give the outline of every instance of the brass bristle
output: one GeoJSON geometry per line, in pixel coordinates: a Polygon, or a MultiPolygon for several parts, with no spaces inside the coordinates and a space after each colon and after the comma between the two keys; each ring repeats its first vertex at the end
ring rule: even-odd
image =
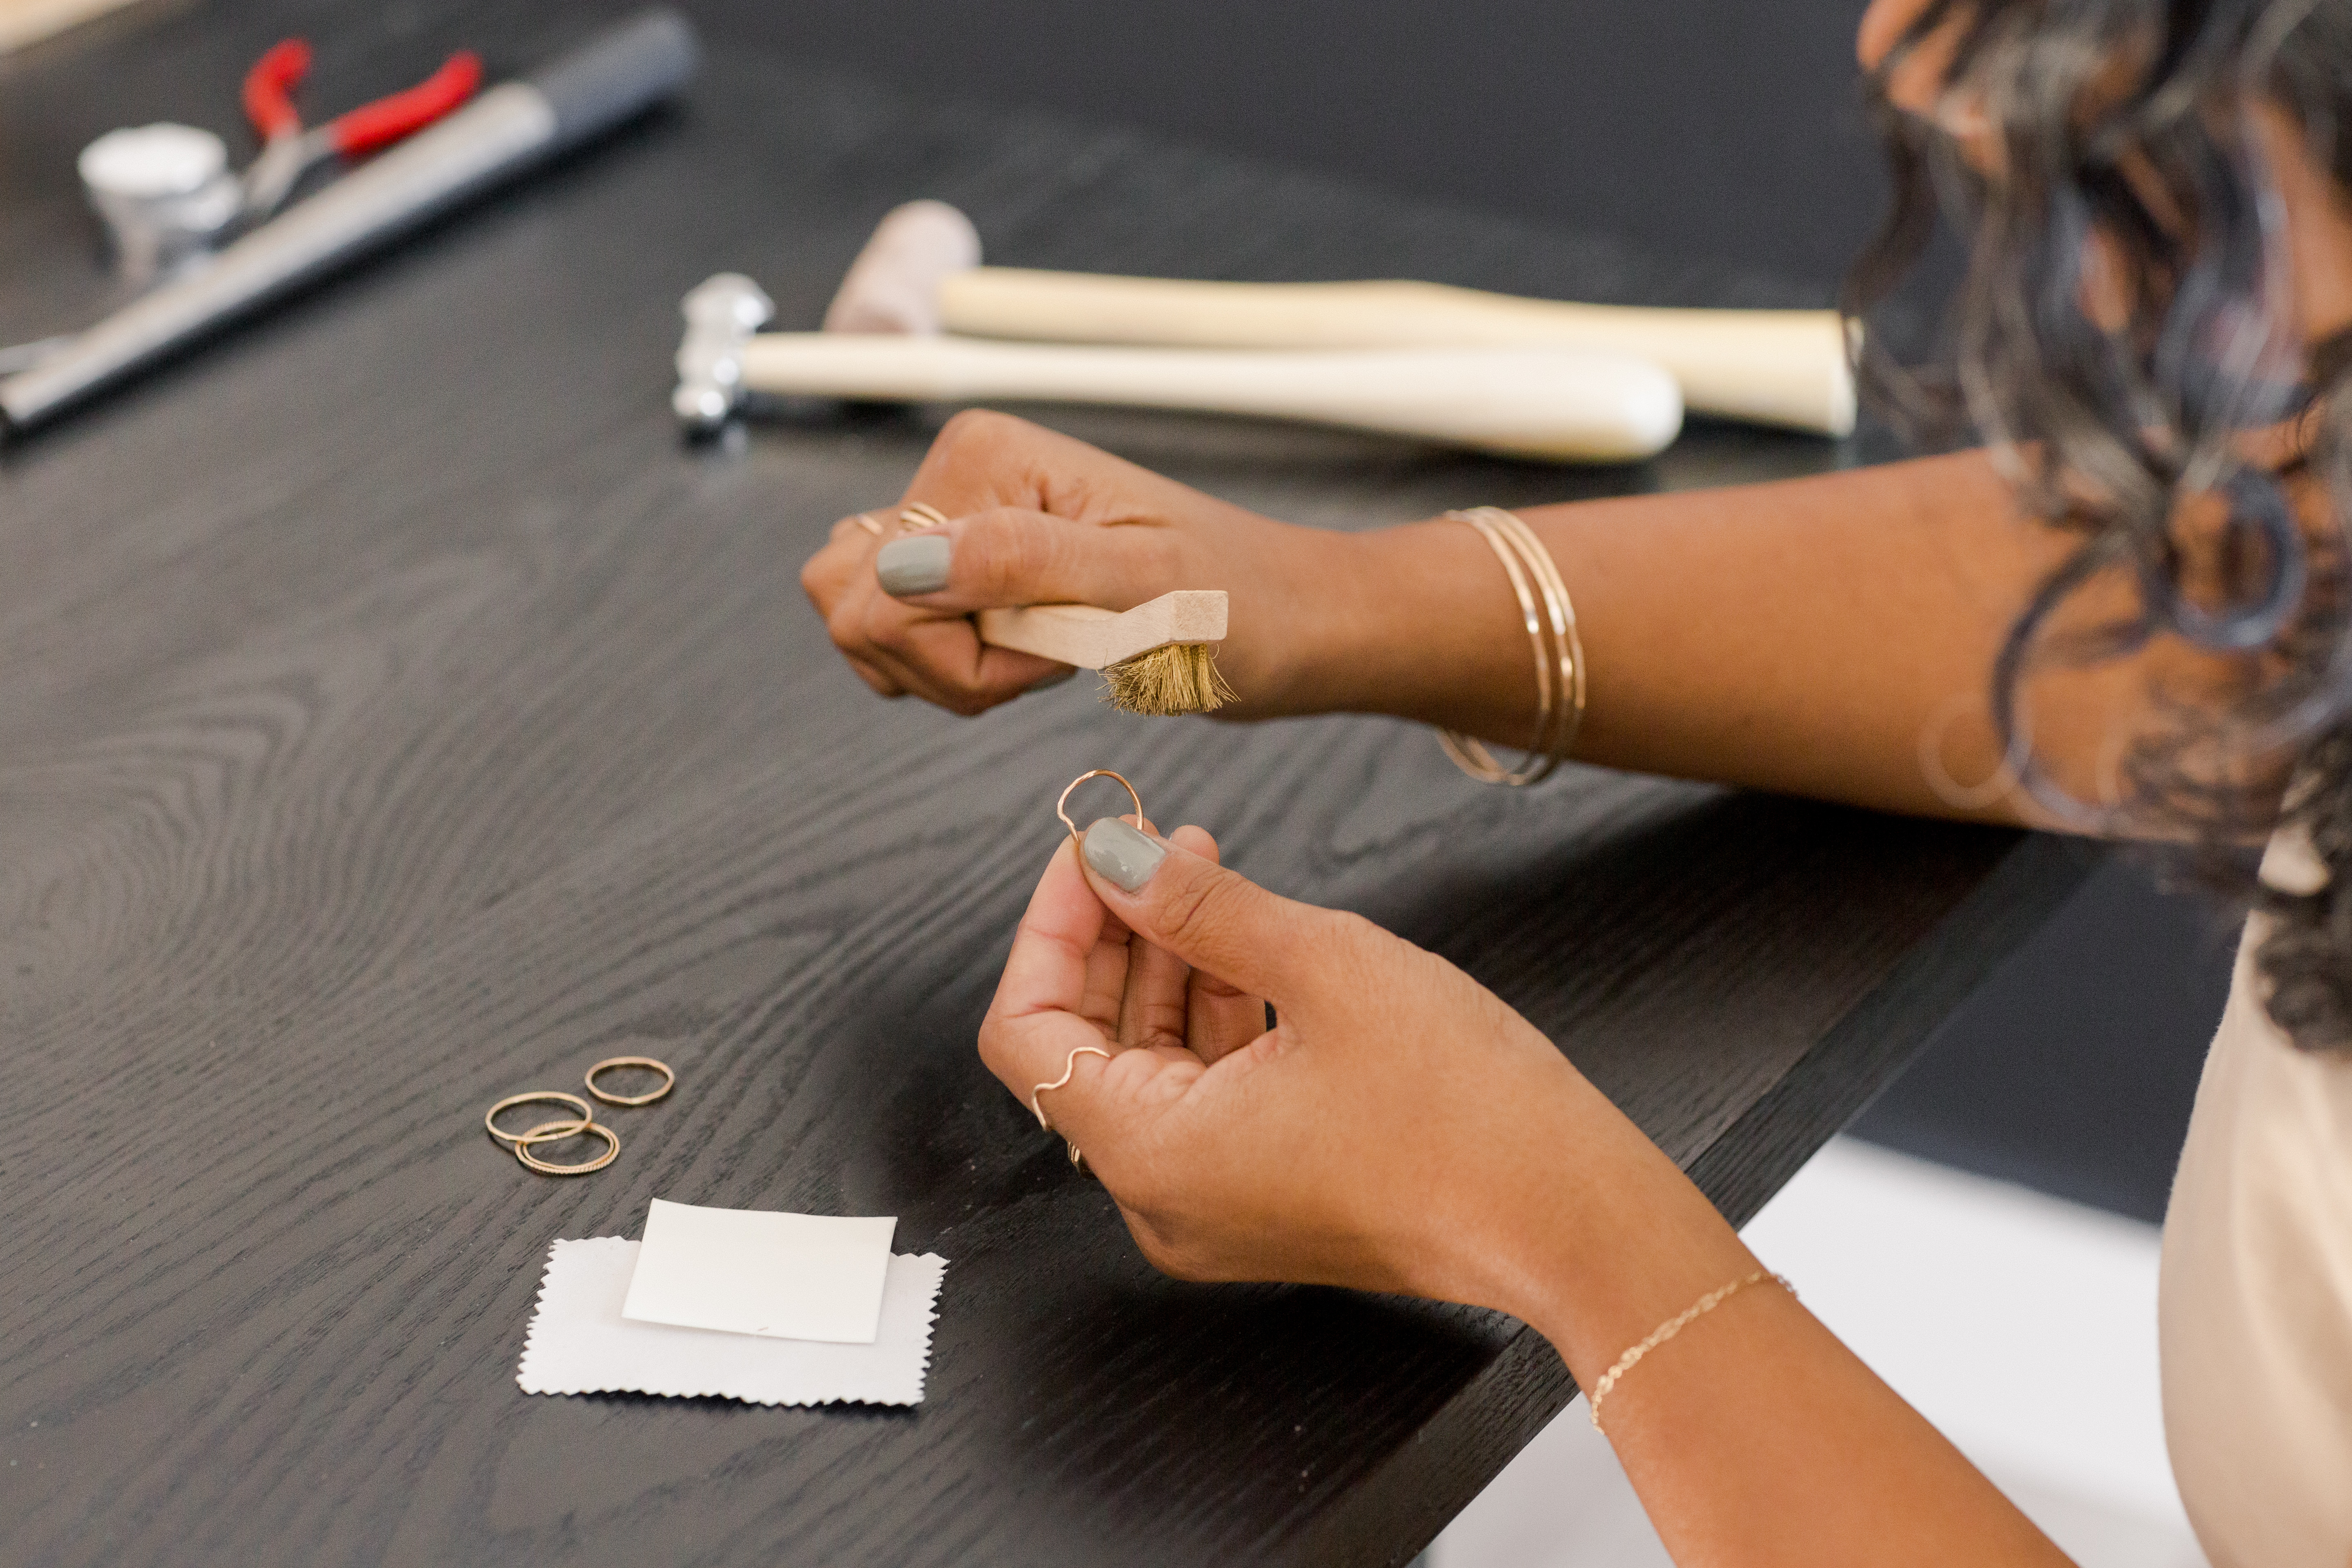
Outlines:
{"type": "Polygon", "coordinates": [[[1157,647],[1101,669],[1106,681],[1105,700],[1121,710],[1150,716],[1172,716],[1214,710],[1237,695],[1218,671],[1212,644],[1171,644],[1157,647]]]}

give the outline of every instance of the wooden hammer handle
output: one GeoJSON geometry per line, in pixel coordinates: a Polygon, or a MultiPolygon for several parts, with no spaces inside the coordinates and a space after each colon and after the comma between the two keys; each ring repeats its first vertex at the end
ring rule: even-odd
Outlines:
{"type": "Polygon", "coordinates": [[[1550,460],[1630,461],[1651,456],[1672,441],[1681,426],[1682,402],[1673,376],[1647,362],[1618,356],[1542,350],[1454,349],[1313,352],[1229,352],[1003,342],[966,338],[765,332],[745,342],[739,359],[744,389],[763,393],[905,401],[1036,400],[1121,405],[1279,417],[1370,430],[1550,460]]]}
{"type": "Polygon", "coordinates": [[[1852,432],[1856,399],[1843,320],[1834,310],[1725,310],[1603,306],[1532,300],[1416,281],[1265,284],[1191,281],[978,267],[950,275],[940,287],[938,307],[947,331],[981,336],[1066,342],[1258,349],[1473,346],[1549,347],[1633,355],[1654,362],[1675,374],[1692,410],[1836,436],[1852,432]]]}

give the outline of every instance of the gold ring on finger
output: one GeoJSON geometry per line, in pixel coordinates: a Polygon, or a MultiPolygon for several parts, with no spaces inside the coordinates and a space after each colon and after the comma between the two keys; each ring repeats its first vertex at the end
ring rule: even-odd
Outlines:
{"type": "Polygon", "coordinates": [[[904,508],[898,518],[900,531],[912,531],[926,528],[945,526],[950,520],[936,508],[925,503],[916,503],[904,508]]]}
{"type": "Polygon", "coordinates": [[[885,532],[883,526],[867,513],[856,514],[851,521],[863,530],[877,538],[882,537],[885,532]]]}

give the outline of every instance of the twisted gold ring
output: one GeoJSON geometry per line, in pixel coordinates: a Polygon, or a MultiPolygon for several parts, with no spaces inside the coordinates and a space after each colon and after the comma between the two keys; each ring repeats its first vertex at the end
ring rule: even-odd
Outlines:
{"type": "Polygon", "coordinates": [[[589,1122],[549,1122],[522,1134],[515,1141],[514,1151],[519,1161],[526,1167],[540,1173],[559,1176],[583,1175],[607,1166],[617,1156],[620,1142],[616,1132],[600,1123],[589,1122]],[[570,1165],[553,1163],[539,1160],[530,1151],[533,1144],[556,1142],[583,1134],[600,1136],[607,1144],[604,1153],[587,1163],[570,1165]]]}
{"type": "Polygon", "coordinates": [[[925,528],[947,526],[949,519],[936,508],[925,503],[915,503],[905,508],[899,515],[898,521],[901,531],[911,531],[925,528]]]}

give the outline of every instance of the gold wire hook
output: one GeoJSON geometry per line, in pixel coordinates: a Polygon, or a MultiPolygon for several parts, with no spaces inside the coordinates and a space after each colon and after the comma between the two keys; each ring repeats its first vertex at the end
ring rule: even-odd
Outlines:
{"type": "Polygon", "coordinates": [[[1082,834],[1066,810],[1066,801],[1078,786],[1094,778],[1106,777],[1115,780],[1126,789],[1134,804],[1139,827],[1145,821],[1145,813],[1139,795],[1132,784],[1122,775],[1111,770],[1097,769],[1080,775],[1066,787],[1056,804],[1055,814],[1068,830],[1074,841],[1082,843],[1082,834]]]}

